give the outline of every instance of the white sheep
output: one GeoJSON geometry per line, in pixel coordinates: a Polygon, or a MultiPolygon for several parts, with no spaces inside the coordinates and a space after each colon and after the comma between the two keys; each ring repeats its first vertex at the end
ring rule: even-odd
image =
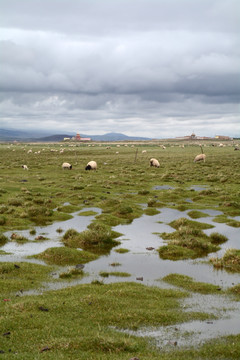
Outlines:
{"type": "Polygon", "coordinates": [[[150,166],[156,167],[159,168],[160,166],[159,161],[157,159],[153,158],[151,158],[150,161],[150,166]]]}
{"type": "Polygon", "coordinates": [[[142,150],[142,154],[147,153],[147,151],[146,150],[142,150]]]}
{"type": "Polygon", "coordinates": [[[202,153],[202,154],[197,155],[194,160],[194,162],[198,162],[201,161],[205,162],[206,156],[206,155],[202,153]]]}
{"type": "Polygon", "coordinates": [[[27,165],[22,165],[22,168],[25,170],[29,170],[27,165]]]}
{"type": "Polygon", "coordinates": [[[65,161],[62,165],[62,169],[65,170],[63,169],[67,169],[71,170],[72,169],[72,165],[66,162],[65,161]]]}
{"type": "Polygon", "coordinates": [[[97,163],[94,161],[90,161],[89,163],[88,161],[87,167],[86,165],[85,170],[96,170],[97,168],[97,163]]]}

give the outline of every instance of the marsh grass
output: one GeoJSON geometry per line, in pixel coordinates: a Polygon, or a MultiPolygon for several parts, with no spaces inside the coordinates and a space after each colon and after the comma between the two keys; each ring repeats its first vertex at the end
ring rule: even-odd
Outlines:
{"type": "Polygon", "coordinates": [[[234,286],[230,288],[229,288],[227,292],[236,296],[237,300],[240,300],[240,284],[234,286]]]}
{"type": "Polygon", "coordinates": [[[112,231],[110,227],[104,224],[97,221],[90,224],[89,229],[84,231],[80,233],[73,229],[69,229],[63,236],[62,240],[65,245],[69,247],[87,249],[97,253],[101,253],[108,252],[113,247],[120,244],[120,243],[114,239],[122,234],[112,231]]]}
{"type": "Polygon", "coordinates": [[[5,245],[8,241],[8,239],[5,235],[0,233],[0,246],[1,246],[5,245]]]}
{"type": "Polygon", "coordinates": [[[180,218],[176,220],[169,223],[170,226],[177,230],[182,231],[183,228],[185,233],[194,233],[195,229],[197,234],[198,230],[203,230],[213,228],[214,226],[209,224],[203,223],[202,223],[195,221],[189,220],[185,218],[180,218]]]}
{"type": "Polygon", "coordinates": [[[204,217],[208,217],[209,215],[203,212],[195,210],[190,211],[188,212],[188,216],[189,216],[194,219],[196,219],[204,217]]]}
{"type": "Polygon", "coordinates": [[[180,300],[188,295],[184,292],[176,290],[167,290],[130,283],[111,284],[99,286],[94,284],[77,286],[70,290],[66,289],[45,293],[41,296],[30,296],[18,298],[14,298],[9,302],[1,303],[1,319],[0,328],[1,334],[9,332],[9,336],[2,336],[1,350],[7,353],[10,359],[16,357],[16,353],[20,359],[30,359],[42,357],[51,358],[91,359],[95,358],[108,359],[130,359],[136,355],[142,358],[159,359],[159,351],[149,346],[148,339],[141,339],[114,330],[114,328],[123,329],[138,329],[144,326],[150,326],[173,325],[179,322],[190,321],[196,319],[208,319],[209,315],[205,313],[185,312],[181,311],[180,300]],[[42,351],[46,347],[48,351],[42,351]]]}
{"type": "Polygon", "coordinates": [[[236,227],[240,227],[240,221],[234,220],[235,219],[230,219],[228,216],[224,215],[220,215],[216,216],[213,220],[215,222],[220,223],[224,223],[228,225],[229,226],[236,227]]]}
{"type": "Polygon", "coordinates": [[[160,212],[160,211],[155,208],[148,208],[144,210],[144,213],[149,216],[153,216],[161,213],[160,212]]]}
{"type": "Polygon", "coordinates": [[[216,244],[221,244],[225,243],[228,239],[225,235],[220,234],[216,232],[212,233],[211,233],[209,237],[211,242],[211,243],[216,244]]]}
{"type": "Polygon", "coordinates": [[[1,296],[1,300],[6,297],[13,296],[13,294],[20,291],[21,292],[31,289],[36,289],[41,286],[42,282],[50,279],[51,272],[54,268],[53,267],[35,264],[25,262],[17,263],[6,263],[2,262],[0,265],[0,280],[1,296]]]}
{"type": "Polygon", "coordinates": [[[218,293],[221,289],[219,286],[207,283],[199,282],[194,281],[191,277],[185,275],[177,274],[173,273],[175,274],[170,274],[162,278],[162,280],[168,283],[179,287],[189,291],[196,292],[203,294],[214,294],[218,293]]]}
{"type": "Polygon", "coordinates": [[[103,271],[99,272],[99,275],[103,277],[115,276],[118,277],[130,277],[131,275],[131,274],[124,272],[120,272],[114,271],[116,272],[110,272],[103,271]]]}
{"type": "Polygon", "coordinates": [[[228,249],[222,258],[212,257],[210,260],[214,267],[218,269],[223,269],[223,268],[228,271],[235,272],[240,272],[240,250],[234,249],[228,249]]]}
{"type": "Polygon", "coordinates": [[[117,248],[119,249],[115,249],[114,251],[120,254],[123,254],[129,252],[129,250],[125,248],[117,248]]]}
{"type": "Polygon", "coordinates": [[[68,265],[75,265],[79,263],[86,263],[94,260],[98,258],[98,256],[86,251],[80,251],[76,249],[64,247],[55,247],[53,248],[49,248],[47,249],[43,252],[39,254],[31,256],[30,258],[35,258],[43,260],[48,264],[63,265],[61,266],[68,265]]]}
{"type": "Polygon", "coordinates": [[[201,223],[183,218],[179,219],[174,221],[169,224],[170,225],[177,230],[171,233],[163,233],[159,236],[168,241],[168,245],[163,246],[158,249],[159,254],[161,258],[165,259],[178,260],[201,257],[206,256],[208,253],[215,252],[220,249],[219,248],[218,244],[228,241],[226,237],[222,235],[217,233],[212,233],[209,237],[201,230],[211,228],[214,226],[205,223],[201,223]]]}
{"type": "Polygon", "coordinates": [[[0,226],[7,224],[6,223],[6,217],[1,215],[0,218],[0,226]]]}
{"type": "MultiPolygon", "coordinates": [[[[232,221],[229,217],[239,216],[240,206],[240,196],[239,187],[240,181],[239,154],[231,146],[223,148],[213,147],[206,142],[207,159],[205,164],[193,164],[193,156],[199,149],[197,144],[185,144],[185,149],[179,148],[179,143],[171,141],[166,144],[167,149],[162,151],[157,142],[135,144],[135,148],[122,146],[116,159],[116,145],[112,144],[110,149],[106,149],[107,145],[89,147],[84,144],[72,147],[65,143],[64,155],[59,153],[60,144],[36,144],[13,145],[0,144],[1,163],[0,190],[0,213],[3,219],[0,223],[0,232],[34,228],[35,225],[47,224],[71,218],[70,208],[62,204],[69,202],[78,211],[88,205],[101,208],[102,214],[97,216],[97,220],[110,228],[115,225],[130,223],[145,212],[140,204],[150,204],[149,208],[169,207],[175,209],[198,211],[206,209],[219,209],[227,219],[228,226],[239,226],[238,222],[232,221]],[[148,158],[138,155],[135,162],[136,146],[146,149],[149,157],[159,157],[161,165],[159,169],[150,168],[148,158]],[[94,158],[99,165],[97,172],[85,172],[83,164],[94,158]],[[62,171],[61,166],[63,159],[72,163],[73,167],[72,172],[62,171]],[[168,190],[154,190],[157,185],[167,185],[172,187],[168,190]],[[206,190],[188,190],[192,185],[205,186],[206,190]],[[28,164],[30,171],[23,173],[21,168],[22,163],[28,164]],[[191,198],[192,202],[186,203],[185,198],[191,198]],[[26,153],[30,149],[34,150],[32,154],[26,153]],[[36,156],[34,151],[42,151],[36,156]]],[[[15,292],[24,289],[36,289],[42,282],[48,280],[52,267],[25,263],[20,263],[20,269],[15,268],[13,263],[1,264],[10,268],[9,272],[0,275],[1,287],[1,296],[9,300],[0,302],[1,319],[0,324],[0,334],[11,332],[9,336],[2,335],[0,349],[8,359],[75,359],[128,360],[134,357],[142,359],[184,360],[193,359],[239,359],[240,347],[240,335],[227,337],[213,341],[197,348],[181,350],[177,347],[167,353],[149,345],[148,338],[138,338],[114,331],[110,326],[119,328],[134,329],[147,326],[159,326],[197,319],[205,319],[211,315],[198,313],[184,313],[178,301],[187,294],[177,291],[168,292],[137,284],[125,283],[105,285],[97,279],[94,284],[75,287],[59,291],[51,291],[40,296],[15,297],[15,292]],[[41,311],[38,307],[46,307],[49,311],[41,311]],[[46,347],[50,350],[42,351],[46,347]]],[[[176,228],[175,236],[181,234],[186,242],[190,236],[211,244],[211,239],[202,237],[199,227],[181,232],[176,228]]],[[[197,251],[178,245],[170,245],[179,251],[192,253],[185,258],[196,257],[197,251]]],[[[68,256],[75,258],[74,264],[83,262],[66,251],[59,259],[64,259],[68,265],[68,256]]],[[[54,252],[49,257],[55,259],[54,252]]],[[[80,251],[62,247],[66,250],[80,251]]],[[[232,291],[239,292],[238,287],[232,291]]]]}
{"type": "Polygon", "coordinates": [[[84,271],[81,269],[79,269],[75,267],[72,267],[70,268],[66,271],[62,272],[59,274],[59,278],[64,279],[68,279],[74,277],[83,277],[84,275],[84,271]]]}
{"type": "Polygon", "coordinates": [[[78,214],[80,216],[94,216],[98,214],[98,213],[94,211],[89,210],[87,211],[83,211],[78,214]]]}
{"type": "Polygon", "coordinates": [[[113,267],[121,266],[121,263],[116,262],[112,262],[114,263],[108,264],[113,267]]]}
{"type": "Polygon", "coordinates": [[[24,236],[20,234],[14,233],[12,233],[10,238],[11,238],[12,241],[15,241],[20,244],[23,243],[21,244],[28,242],[29,240],[24,236]]]}

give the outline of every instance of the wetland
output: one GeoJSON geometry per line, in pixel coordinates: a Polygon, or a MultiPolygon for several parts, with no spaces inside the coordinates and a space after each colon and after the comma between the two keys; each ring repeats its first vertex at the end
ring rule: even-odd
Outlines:
{"type": "Polygon", "coordinates": [[[165,144],[165,151],[156,143],[142,143],[135,144],[119,144],[116,156],[116,144],[93,144],[89,146],[85,144],[1,144],[0,207],[0,267],[2,326],[3,341],[2,350],[9,358],[30,359],[32,351],[35,357],[83,359],[129,359],[133,357],[153,359],[158,359],[160,352],[163,359],[196,357],[210,359],[230,358],[237,359],[240,353],[239,345],[240,251],[239,229],[240,225],[239,155],[230,144],[223,148],[206,144],[207,159],[205,163],[193,163],[193,153],[197,154],[200,146],[196,143],[180,148],[178,143],[165,144]],[[84,171],[85,165],[90,159],[98,162],[98,171],[84,171]],[[160,168],[151,168],[148,162],[152,156],[160,161],[160,168]],[[65,160],[72,164],[72,170],[62,170],[61,165],[65,160]],[[49,320],[53,322],[48,331],[49,339],[44,334],[44,327],[49,320]],[[30,328],[33,336],[24,344],[20,343],[29,336],[30,328]],[[136,149],[145,149],[147,153],[137,155],[136,149]],[[21,169],[21,164],[27,164],[29,171],[21,169]],[[68,330],[73,322],[74,333],[68,330]],[[61,322],[60,315],[65,318],[65,323],[61,322]],[[24,323],[24,331],[20,330],[24,323]]]}

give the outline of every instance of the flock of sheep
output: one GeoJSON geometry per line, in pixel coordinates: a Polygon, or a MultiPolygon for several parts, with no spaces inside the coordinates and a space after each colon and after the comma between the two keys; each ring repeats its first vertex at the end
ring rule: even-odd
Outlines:
{"type": "MultiPolygon", "coordinates": [[[[86,168],[85,166],[85,170],[97,170],[97,163],[95,161],[92,161],[88,162],[86,168]]],[[[66,169],[70,170],[72,169],[72,165],[67,162],[64,162],[62,165],[62,169],[66,169]]]]}
{"type": "MultiPolygon", "coordinates": [[[[85,168],[85,170],[97,170],[97,165],[96,161],[90,161],[85,168]]],[[[159,168],[160,166],[160,164],[158,160],[154,158],[151,158],[150,161],[150,166],[153,167],[159,168]]],[[[197,155],[194,160],[194,162],[197,162],[201,161],[205,162],[206,156],[206,155],[202,153],[202,154],[197,155]]],[[[65,162],[62,164],[62,168],[65,169],[71,170],[72,169],[72,165],[66,162],[65,162]]]]}
{"type": "MultiPolygon", "coordinates": [[[[202,161],[205,162],[206,158],[206,156],[203,152],[202,146],[200,145],[202,152],[202,153],[197,155],[194,159],[194,163],[202,161]]],[[[85,170],[97,170],[97,165],[96,161],[91,161],[89,162],[88,162],[85,168],[85,170]]],[[[150,161],[150,167],[154,167],[159,168],[160,166],[160,164],[158,160],[154,158],[151,158],[150,161]]],[[[70,170],[72,169],[72,165],[70,163],[66,162],[65,161],[62,165],[62,169],[66,169],[70,170]]],[[[21,166],[25,170],[29,170],[27,165],[26,164],[21,166]]],[[[234,149],[235,150],[239,150],[239,146],[237,144],[234,149]]],[[[223,147],[225,145],[221,144],[220,143],[219,147],[223,147]]],[[[141,152],[143,153],[147,153],[146,149],[141,152]]],[[[166,147],[162,145],[160,146],[164,149],[166,149],[166,147]]],[[[29,149],[28,153],[33,151],[29,149]]],[[[60,151],[63,152],[63,150],[60,151]]],[[[111,147],[106,147],[109,148],[111,147]]]]}
{"type": "MultiPolygon", "coordinates": [[[[85,168],[85,170],[97,170],[97,165],[96,161],[91,161],[89,162],[88,162],[85,168]]],[[[194,162],[198,162],[201,161],[205,162],[206,156],[203,152],[203,150],[202,150],[202,154],[197,155],[194,159],[194,162]]],[[[160,164],[158,160],[154,158],[151,158],[150,161],[150,167],[154,167],[159,168],[160,166],[160,164]]],[[[72,165],[70,163],[66,162],[65,161],[62,165],[62,169],[65,170],[65,169],[70,170],[72,169],[72,165]]],[[[27,165],[25,164],[21,167],[25,170],[29,170],[27,165]]],[[[142,153],[146,153],[146,150],[143,150],[142,153]]],[[[202,147],[200,148],[202,149],[202,147]]]]}

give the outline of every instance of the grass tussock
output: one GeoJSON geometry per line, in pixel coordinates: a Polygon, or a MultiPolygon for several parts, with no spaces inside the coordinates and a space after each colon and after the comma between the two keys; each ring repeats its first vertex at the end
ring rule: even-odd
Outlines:
{"type": "Polygon", "coordinates": [[[99,222],[95,222],[89,225],[89,229],[79,233],[73,229],[69,229],[64,235],[62,239],[63,243],[67,246],[73,248],[81,248],[85,250],[90,250],[96,252],[102,252],[109,251],[113,247],[120,244],[114,239],[120,235],[120,234],[116,232],[112,231],[110,227],[99,222]]]}
{"type": "Polygon", "coordinates": [[[117,248],[119,249],[115,249],[115,253],[116,252],[120,254],[128,253],[130,251],[128,249],[124,248],[117,248]]]}
{"type": "Polygon", "coordinates": [[[68,279],[74,277],[82,277],[84,276],[84,272],[80,267],[80,269],[77,267],[72,267],[70,268],[66,271],[62,272],[59,274],[59,278],[64,279],[68,279]]]}
{"type": "Polygon", "coordinates": [[[204,213],[205,212],[194,210],[192,210],[188,212],[188,217],[189,215],[192,219],[196,219],[204,217],[208,217],[208,214],[204,213]]]}
{"type": "Polygon", "coordinates": [[[237,285],[236,285],[228,289],[228,293],[232,294],[236,296],[239,301],[240,299],[240,284],[239,284],[237,285]]]}
{"type": "Polygon", "coordinates": [[[75,265],[79,263],[86,263],[94,260],[97,259],[97,255],[95,255],[89,252],[85,251],[80,251],[76,249],[64,247],[56,247],[52,248],[49,248],[43,252],[39,254],[32,256],[32,257],[43,260],[47,263],[49,264],[62,265],[75,265]]]}
{"type": "Polygon", "coordinates": [[[228,271],[235,272],[240,272],[240,250],[236,249],[228,249],[222,258],[212,257],[210,260],[214,267],[218,269],[224,269],[228,271]]]}
{"type": "Polygon", "coordinates": [[[12,233],[10,238],[11,238],[12,241],[16,241],[17,243],[22,244],[28,242],[28,239],[22,235],[17,233],[12,233]]]}
{"type": "Polygon", "coordinates": [[[190,277],[185,275],[177,274],[170,274],[161,279],[170,284],[174,285],[189,291],[196,292],[203,294],[213,294],[217,293],[221,290],[219,286],[207,283],[200,282],[196,282],[190,277]]]}
{"type": "Polygon", "coordinates": [[[32,289],[36,289],[41,286],[42,282],[45,281],[50,280],[50,274],[53,269],[52,267],[24,262],[18,263],[8,263],[2,262],[0,265],[0,278],[1,298],[2,301],[5,297],[8,298],[12,296],[19,292],[21,293],[27,290],[32,289]]]}
{"type": "Polygon", "coordinates": [[[115,276],[118,277],[130,277],[131,275],[131,274],[124,272],[120,272],[114,271],[116,272],[110,272],[103,271],[99,272],[99,275],[103,277],[115,276]]]}
{"type": "Polygon", "coordinates": [[[222,235],[217,233],[212,233],[209,237],[201,230],[204,229],[210,228],[213,226],[206,224],[193,221],[182,218],[177,220],[170,223],[171,226],[177,230],[171,233],[163,233],[159,235],[164,239],[168,241],[168,244],[159,248],[158,250],[160,257],[164,259],[177,260],[192,258],[192,259],[205,256],[209,253],[219,251],[219,244],[220,244],[228,240],[226,237],[222,235]]]}
{"type": "Polygon", "coordinates": [[[224,223],[228,225],[229,226],[238,228],[239,226],[240,228],[240,221],[238,221],[234,219],[230,219],[228,216],[224,215],[219,215],[215,217],[213,221],[219,223],[224,223]]]}
{"type": "Polygon", "coordinates": [[[160,211],[155,208],[149,207],[148,208],[144,210],[144,213],[149,216],[153,216],[161,213],[160,212],[160,211]]]}
{"type": "Polygon", "coordinates": [[[8,241],[8,239],[5,235],[0,233],[0,246],[1,246],[5,245],[8,241]]]}

